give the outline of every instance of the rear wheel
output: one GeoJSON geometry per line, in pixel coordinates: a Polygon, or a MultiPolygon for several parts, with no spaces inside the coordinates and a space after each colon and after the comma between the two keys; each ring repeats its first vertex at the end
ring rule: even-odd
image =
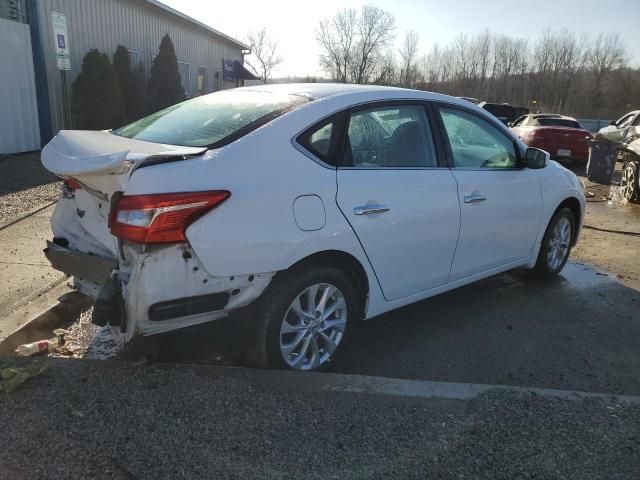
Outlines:
{"type": "Polygon", "coordinates": [[[561,209],[554,215],[549,224],[543,238],[535,269],[536,272],[545,276],[550,276],[558,274],[564,267],[569,257],[575,230],[575,219],[573,213],[570,209],[565,207],[561,209]]]}
{"type": "Polygon", "coordinates": [[[622,177],[620,185],[622,195],[626,200],[636,202],[640,201],[640,193],[638,187],[638,183],[639,163],[636,161],[627,161],[623,168],[622,177]]]}
{"type": "Polygon", "coordinates": [[[344,348],[353,325],[361,311],[359,297],[350,278],[341,271],[333,267],[314,266],[282,273],[272,283],[254,314],[258,323],[255,350],[252,355],[257,364],[262,367],[309,371],[325,369],[334,362],[344,348]]]}

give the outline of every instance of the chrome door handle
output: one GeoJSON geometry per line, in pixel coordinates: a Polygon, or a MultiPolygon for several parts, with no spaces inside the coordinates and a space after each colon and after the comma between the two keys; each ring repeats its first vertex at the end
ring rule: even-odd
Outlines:
{"type": "Polygon", "coordinates": [[[353,211],[355,215],[367,215],[378,214],[386,212],[390,210],[388,207],[381,205],[365,205],[367,206],[354,207],[353,211]]]}
{"type": "Polygon", "coordinates": [[[475,193],[472,194],[464,197],[464,203],[478,203],[487,200],[487,196],[486,198],[485,196],[475,193]]]}

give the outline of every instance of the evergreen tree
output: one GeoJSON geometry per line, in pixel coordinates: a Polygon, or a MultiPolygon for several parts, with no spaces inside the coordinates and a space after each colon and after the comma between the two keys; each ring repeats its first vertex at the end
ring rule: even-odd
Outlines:
{"type": "Polygon", "coordinates": [[[79,129],[98,130],[114,128],[122,125],[125,118],[124,105],[117,75],[106,54],[92,48],[83,58],[81,71],[72,86],[72,112],[75,114],[79,129]]]}
{"type": "Polygon", "coordinates": [[[158,54],[155,58],[151,68],[147,92],[150,112],[154,112],[160,110],[185,100],[185,93],[181,83],[177,59],[173,43],[168,34],[165,34],[161,41],[158,54]]]}
{"type": "Polygon", "coordinates": [[[145,116],[146,98],[147,79],[143,63],[140,63],[132,69],[133,81],[133,97],[131,101],[131,105],[129,112],[132,122],[145,116]]]}
{"type": "Polygon", "coordinates": [[[119,44],[113,56],[113,67],[117,75],[124,104],[124,109],[126,117],[126,121],[129,122],[133,120],[134,116],[132,112],[135,92],[134,78],[132,73],[129,53],[125,47],[119,44]]]}

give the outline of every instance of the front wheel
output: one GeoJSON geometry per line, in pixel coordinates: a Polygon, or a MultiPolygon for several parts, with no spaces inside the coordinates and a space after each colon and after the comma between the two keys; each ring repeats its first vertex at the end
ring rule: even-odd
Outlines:
{"type": "Polygon", "coordinates": [[[550,276],[558,274],[564,267],[569,257],[575,232],[575,219],[572,211],[568,208],[562,208],[554,215],[549,224],[543,238],[535,269],[536,272],[545,276],[550,276]]]}
{"type": "Polygon", "coordinates": [[[622,177],[620,185],[621,195],[628,201],[636,202],[640,200],[640,194],[638,184],[639,163],[635,161],[627,161],[623,168],[622,177]]]}
{"type": "Polygon", "coordinates": [[[323,370],[333,363],[344,348],[353,324],[361,312],[359,297],[351,279],[340,270],[333,267],[312,266],[283,273],[273,281],[255,314],[258,323],[255,350],[252,355],[258,366],[303,371],[323,370]]]}

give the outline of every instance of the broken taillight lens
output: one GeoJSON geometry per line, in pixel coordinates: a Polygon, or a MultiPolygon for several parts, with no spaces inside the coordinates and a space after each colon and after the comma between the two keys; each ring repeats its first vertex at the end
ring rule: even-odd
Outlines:
{"type": "Polygon", "coordinates": [[[180,243],[187,241],[185,233],[187,227],[203,214],[219,205],[231,195],[230,191],[222,190],[208,191],[125,196],[116,194],[113,200],[109,222],[110,232],[120,239],[136,243],[147,244],[180,243]]]}

